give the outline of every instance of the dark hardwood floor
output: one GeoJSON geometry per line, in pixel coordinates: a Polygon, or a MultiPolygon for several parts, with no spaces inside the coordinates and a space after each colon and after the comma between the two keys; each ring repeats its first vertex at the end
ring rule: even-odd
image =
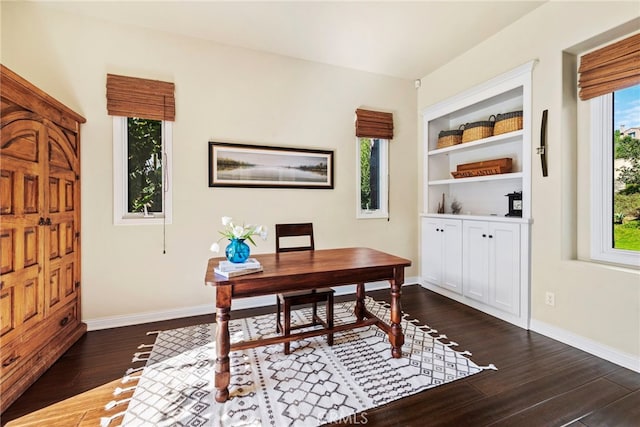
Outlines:
{"type": "MultiPolygon", "coordinates": [[[[521,329],[424,289],[417,285],[403,287],[402,310],[459,343],[458,350],[471,350],[473,361],[480,365],[496,364],[497,371],[487,370],[466,379],[458,380],[363,413],[350,423],[372,426],[592,426],[640,426],[640,374],[614,364],[536,333],[521,329]]],[[[146,336],[147,331],[173,328],[213,321],[213,316],[198,316],[189,318],[90,332],[81,339],[2,415],[2,425],[17,426],[78,426],[99,425],[99,416],[107,416],[102,407],[110,400],[126,369],[131,366],[131,358],[139,344],[152,342],[153,338],[146,336]]],[[[274,312],[274,306],[232,312],[232,318],[274,312]]],[[[378,300],[388,300],[388,291],[376,291],[367,293],[378,300]]],[[[343,296],[335,299],[342,300],[353,297],[343,296]]]]}

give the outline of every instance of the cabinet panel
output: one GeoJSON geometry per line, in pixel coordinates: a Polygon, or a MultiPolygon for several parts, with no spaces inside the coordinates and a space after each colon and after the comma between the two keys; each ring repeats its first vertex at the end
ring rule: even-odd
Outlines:
{"type": "Polygon", "coordinates": [[[422,246],[422,276],[424,280],[434,284],[440,284],[442,279],[443,255],[441,248],[440,220],[429,218],[423,218],[422,223],[421,238],[422,246]]]}
{"type": "Polygon", "coordinates": [[[462,222],[458,220],[447,220],[428,218],[422,218],[422,274],[423,280],[436,285],[441,286],[460,294],[462,290],[462,222]]]}
{"type": "Polygon", "coordinates": [[[479,221],[463,221],[463,283],[464,295],[468,297],[485,303],[488,302],[489,262],[489,254],[488,223],[479,221]]]}
{"type": "Polygon", "coordinates": [[[443,238],[442,245],[442,251],[444,259],[443,266],[444,268],[443,273],[442,284],[446,287],[458,293],[462,294],[462,225],[461,221],[453,220],[447,220],[442,222],[441,226],[443,238]]]}
{"type": "Polygon", "coordinates": [[[491,225],[489,232],[493,240],[490,246],[489,303],[495,307],[515,314],[519,314],[520,270],[520,226],[515,224],[496,223],[491,225]]]}

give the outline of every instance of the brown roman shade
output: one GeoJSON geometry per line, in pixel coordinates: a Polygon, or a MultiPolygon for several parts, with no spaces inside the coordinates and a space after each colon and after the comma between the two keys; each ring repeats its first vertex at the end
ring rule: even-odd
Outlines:
{"type": "Polygon", "coordinates": [[[579,75],[580,99],[586,100],[632,86],[640,83],[640,33],[584,55],[580,59],[579,75]]]}
{"type": "Polygon", "coordinates": [[[356,109],[356,137],[362,137],[388,139],[393,139],[393,118],[392,113],[379,112],[361,109],[356,109]]]}
{"type": "Polygon", "coordinates": [[[171,121],[175,121],[175,112],[174,83],[109,74],[107,74],[107,107],[109,115],[171,121]]]}

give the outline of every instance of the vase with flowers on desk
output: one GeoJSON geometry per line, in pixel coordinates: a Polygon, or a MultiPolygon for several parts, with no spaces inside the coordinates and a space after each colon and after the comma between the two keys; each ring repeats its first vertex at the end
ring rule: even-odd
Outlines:
{"type": "Polygon", "coordinates": [[[255,242],[252,236],[259,236],[265,241],[267,237],[267,228],[261,225],[245,224],[240,225],[234,224],[232,217],[223,216],[222,219],[223,229],[218,232],[223,236],[211,245],[210,250],[214,252],[220,252],[219,241],[225,238],[230,241],[225,250],[225,255],[230,262],[238,264],[246,262],[250,255],[250,247],[245,241],[247,240],[255,246],[255,242]]]}

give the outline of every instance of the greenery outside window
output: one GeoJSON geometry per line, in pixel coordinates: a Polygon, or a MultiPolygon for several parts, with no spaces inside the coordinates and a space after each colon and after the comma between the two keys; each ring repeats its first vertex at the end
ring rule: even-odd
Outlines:
{"type": "Polygon", "coordinates": [[[114,224],[164,224],[171,223],[171,202],[170,171],[172,122],[131,117],[113,116],[114,154],[114,224]]]}
{"type": "Polygon", "coordinates": [[[358,161],[357,174],[357,218],[388,218],[388,139],[366,138],[360,137],[357,142],[357,157],[358,161]]]}
{"type": "Polygon", "coordinates": [[[591,256],[595,260],[640,267],[640,141],[637,137],[640,129],[640,115],[638,111],[638,101],[640,97],[640,84],[591,99],[592,131],[592,187],[592,223],[591,256]]]}

